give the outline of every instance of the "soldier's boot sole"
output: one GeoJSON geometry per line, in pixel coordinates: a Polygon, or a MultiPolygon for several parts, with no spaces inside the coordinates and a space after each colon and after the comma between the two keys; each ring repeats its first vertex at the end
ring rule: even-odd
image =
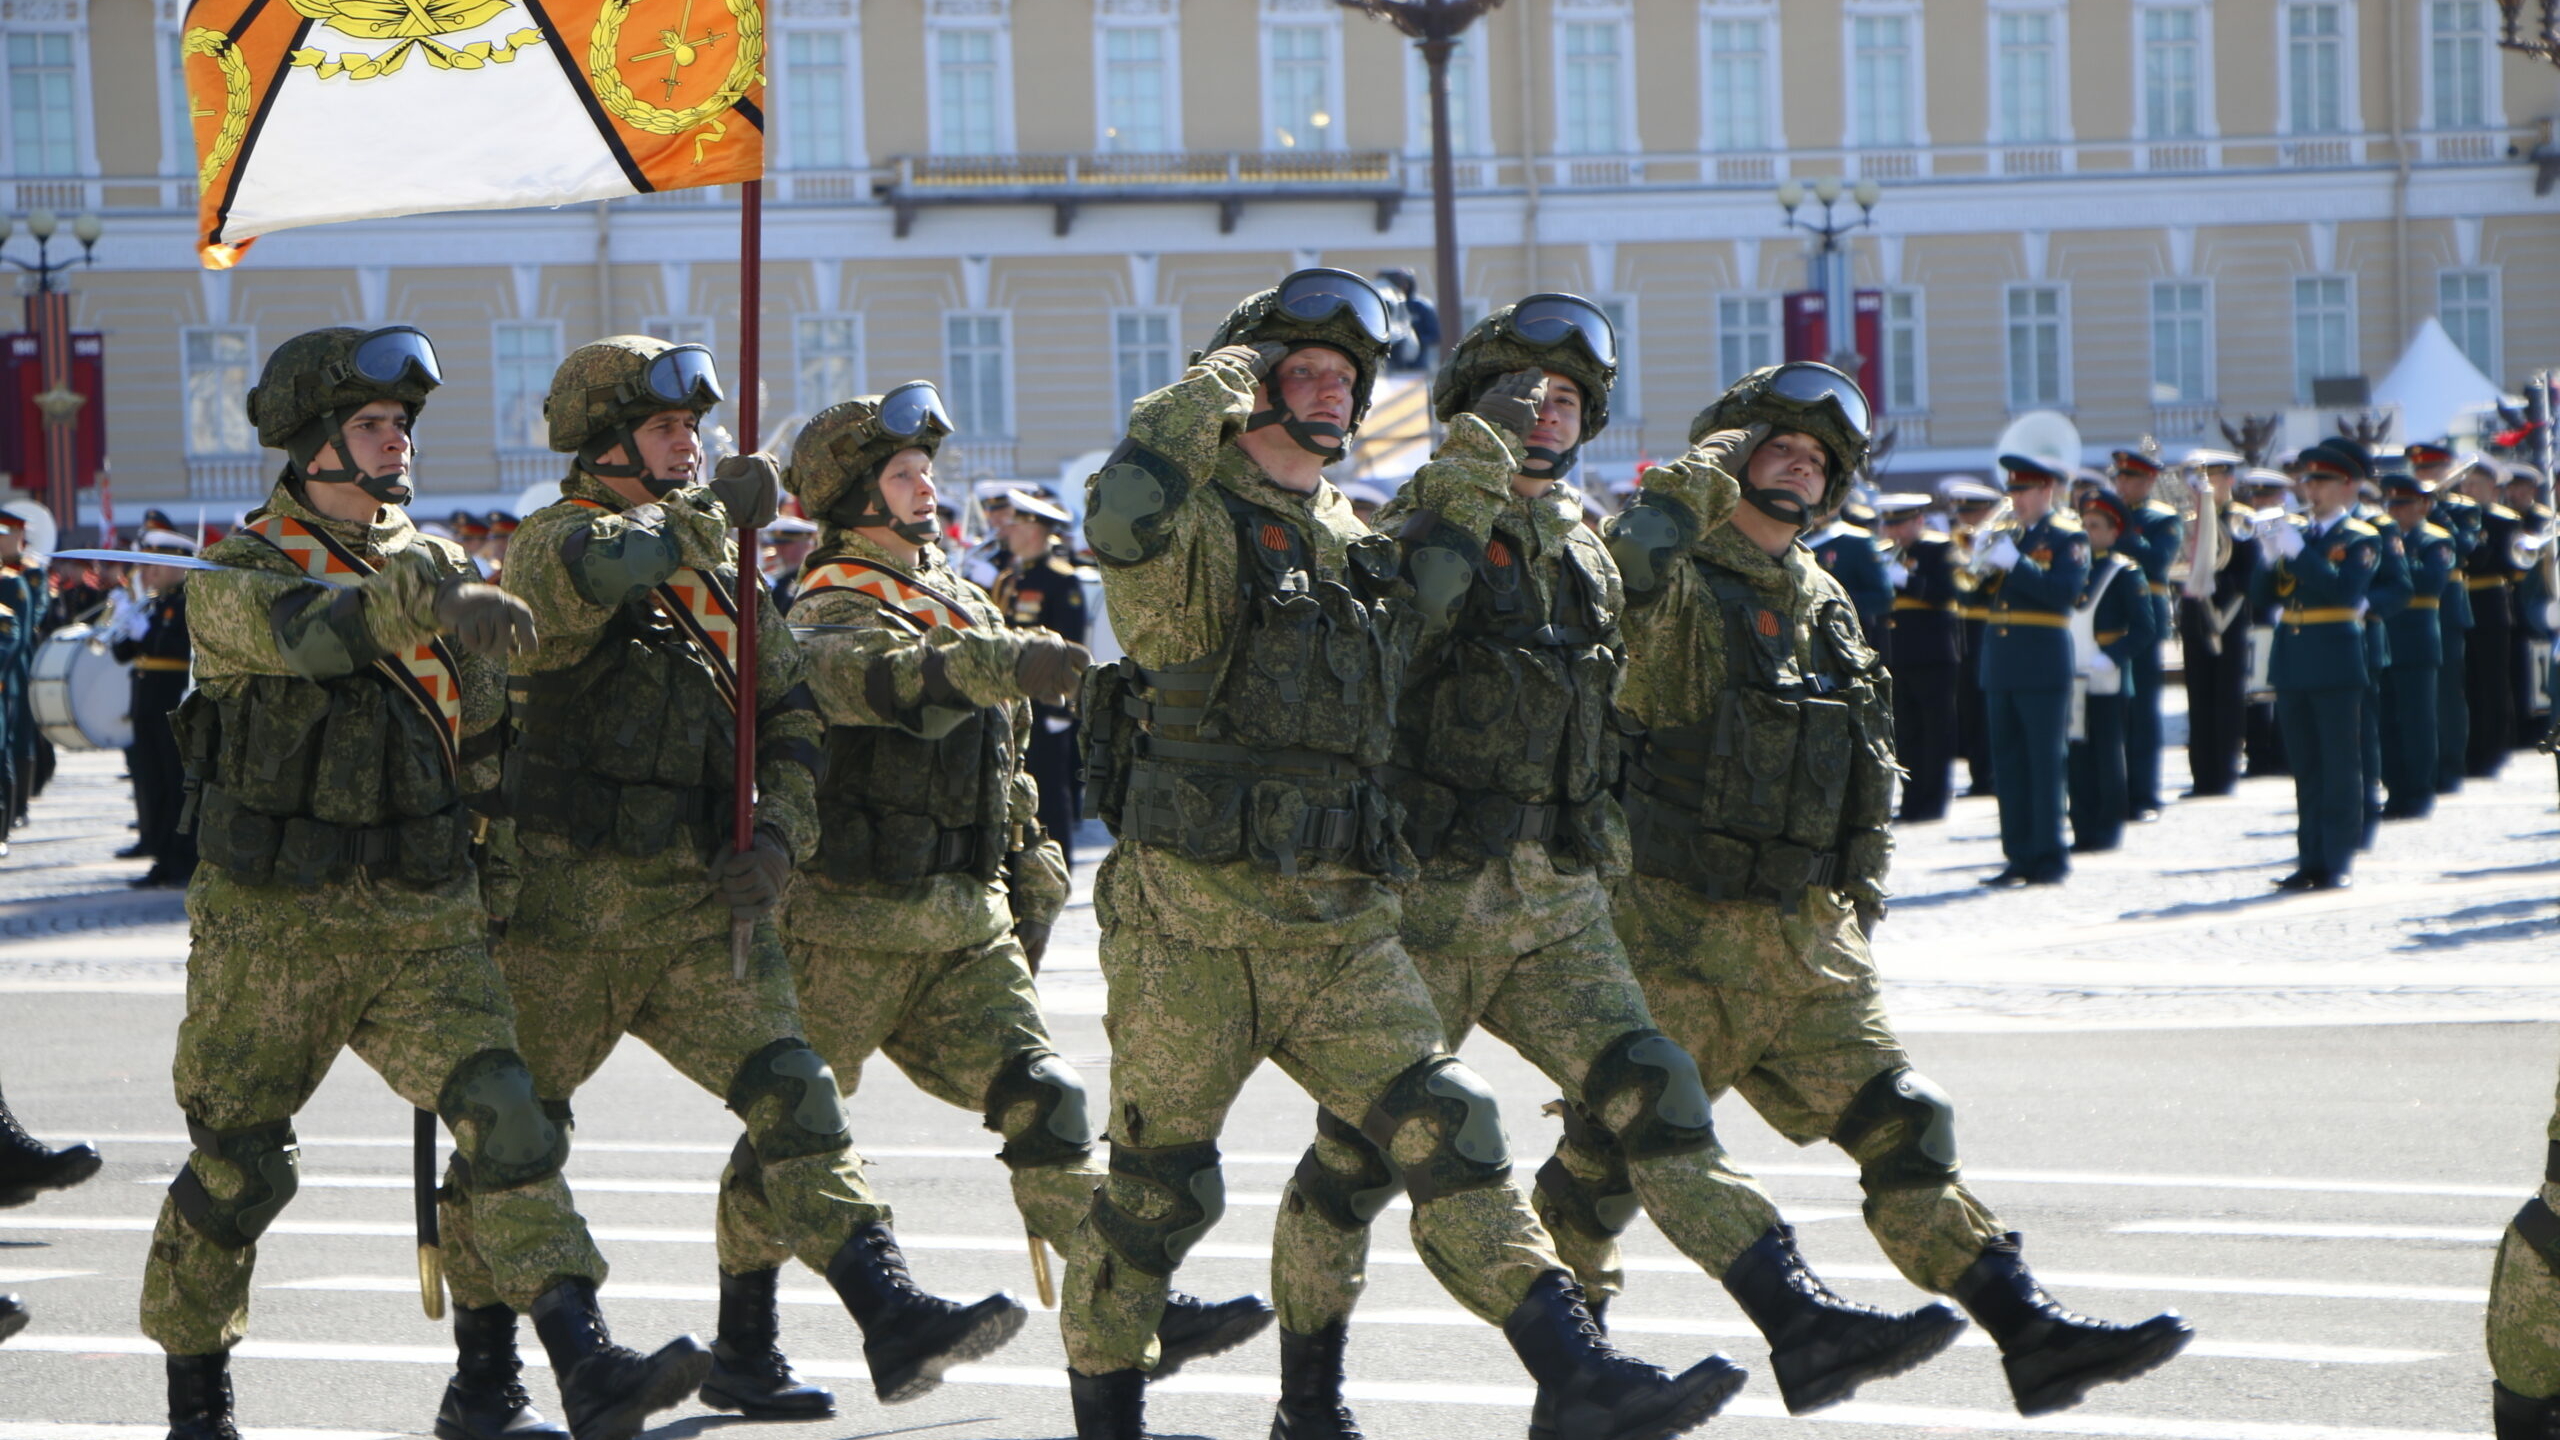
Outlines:
{"type": "Polygon", "coordinates": [[[1771,1366],[1788,1413],[1801,1416],[1849,1399],[1863,1383],[1907,1373],[1943,1352],[1968,1328],[1967,1321],[1950,1306],[1934,1303],[1904,1315],[1865,1317],[1811,1343],[1771,1352],[1771,1366]]]}
{"type": "Polygon", "coordinates": [[[431,1431],[440,1440],[572,1440],[572,1433],[567,1427],[548,1420],[528,1403],[517,1404],[518,1397],[475,1398],[450,1381],[431,1431]]]}
{"type": "Polygon", "coordinates": [[[1027,1310],[1010,1295],[1001,1292],[913,1327],[897,1325],[878,1338],[866,1341],[865,1355],[873,1376],[876,1398],[883,1404],[900,1404],[916,1399],[938,1388],[947,1369],[985,1356],[1004,1346],[1019,1332],[1027,1318],[1027,1310]]]}
{"type": "Polygon", "coordinates": [[[1162,1379],[1175,1373],[1186,1363],[1226,1352],[1258,1336],[1274,1322],[1275,1310],[1256,1294],[1214,1304],[1183,1295],[1171,1299],[1157,1330],[1160,1359],[1150,1379],[1162,1379]]]}
{"type": "Polygon", "coordinates": [[[748,1420],[798,1421],[833,1417],[837,1412],[833,1393],[823,1388],[748,1368],[730,1369],[719,1346],[714,1346],[712,1370],[697,1394],[702,1403],[712,1409],[736,1413],[748,1420]]]}
{"type": "Polygon", "coordinates": [[[2162,1314],[2133,1326],[2099,1331],[2058,1331],[2054,1342],[2002,1358],[2018,1411],[2023,1417],[2049,1414],[2075,1407],[2097,1385],[2133,1379],[2173,1359],[2195,1336],[2191,1327],[2176,1314],[2162,1314]]]}
{"type": "Polygon", "coordinates": [[[712,1359],[708,1348],[691,1335],[681,1336],[644,1358],[608,1352],[594,1356],[562,1381],[563,1407],[570,1412],[574,1440],[633,1440],[645,1426],[649,1414],[675,1407],[697,1392],[709,1375],[712,1359]],[[597,1399],[582,1394],[574,1404],[569,1396],[573,1387],[582,1390],[591,1387],[618,1392],[603,1401],[602,1408],[580,1414],[597,1399]],[[587,1377],[587,1372],[598,1364],[609,1366],[616,1374],[587,1377]]]}
{"type": "Polygon", "coordinates": [[[14,1208],[31,1202],[45,1191],[71,1188],[93,1177],[102,1166],[102,1156],[88,1144],[78,1144],[52,1153],[50,1157],[0,1178],[0,1208],[14,1208]]]}
{"type": "Polygon", "coordinates": [[[1337,1404],[1318,1408],[1311,1407],[1293,1408],[1284,1401],[1276,1409],[1268,1440],[1365,1440],[1349,1407],[1337,1404]]]}
{"type": "Polygon", "coordinates": [[[1571,1393],[1577,1387],[1567,1384],[1552,1406],[1544,1386],[1533,1411],[1528,1440],[1669,1440],[1703,1424],[1721,1410],[1746,1383],[1747,1370],[1720,1355],[1711,1355],[1677,1376],[1629,1394],[1602,1399],[1571,1393]]]}

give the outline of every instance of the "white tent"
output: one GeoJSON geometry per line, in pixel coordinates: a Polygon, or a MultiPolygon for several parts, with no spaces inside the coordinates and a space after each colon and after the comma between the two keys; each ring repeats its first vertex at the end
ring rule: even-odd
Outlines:
{"type": "Polygon", "coordinates": [[[2503,398],[2498,385],[2479,370],[2451,339],[2437,318],[2430,316],[2420,325],[2399,360],[2371,394],[2376,407],[2396,405],[2400,412],[2400,434],[2405,441],[2427,440],[2446,435],[2463,412],[2489,406],[2503,398]]]}

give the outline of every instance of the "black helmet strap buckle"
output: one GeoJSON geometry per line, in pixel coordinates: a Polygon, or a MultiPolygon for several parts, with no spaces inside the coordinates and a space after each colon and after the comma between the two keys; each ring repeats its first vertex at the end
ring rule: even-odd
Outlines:
{"type": "Polygon", "coordinates": [[[1794,526],[1800,533],[1811,523],[1812,513],[1797,493],[1783,487],[1751,487],[1743,489],[1742,498],[1755,509],[1775,520],[1794,526]]]}

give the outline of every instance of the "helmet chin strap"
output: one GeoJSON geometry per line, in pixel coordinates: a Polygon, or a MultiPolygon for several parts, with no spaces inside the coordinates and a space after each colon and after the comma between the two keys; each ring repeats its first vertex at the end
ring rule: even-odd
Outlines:
{"type": "Polygon", "coordinates": [[[1581,447],[1577,445],[1561,450],[1545,446],[1529,445],[1524,448],[1525,460],[1521,468],[1522,473],[1544,478],[1559,479],[1571,469],[1575,457],[1581,447]]]}
{"type": "MultiPolygon", "coordinates": [[[[1302,420],[1291,411],[1276,385],[1268,385],[1274,402],[1271,408],[1255,412],[1247,419],[1246,430],[1251,431],[1278,425],[1300,449],[1330,460],[1343,458],[1347,453],[1348,432],[1344,426],[1328,422],[1310,422],[1302,420]]],[[[1338,347],[1320,342],[1308,342],[1291,348],[1291,353],[1303,348],[1324,348],[1348,355],[1338,347]]]]}
{"type": "Polygon", "coordinates": [[[293,475],[304,484],[353,484],[379,504],[404,505],[415,493],[397,474],[377,476],[349,464],[323,469],[316,464],[322,452],[335,448],[343,462],[349,447],[344,443],[343,428],[351,412],[331,412],[312,421],[288,451],[293,475]]]}
{"type": "Polygon", "coordinates": [[[1801,533],[1809,524],[1813,514],[1794,491],[1778,487],[1760,487],[1745,490],[1742,498],[1760,512],[1776,520],[1792,525],[1801,533]]]}

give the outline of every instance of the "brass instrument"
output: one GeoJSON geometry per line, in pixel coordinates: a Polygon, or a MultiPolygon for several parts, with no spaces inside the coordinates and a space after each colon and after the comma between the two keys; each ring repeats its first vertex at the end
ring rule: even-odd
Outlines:
{"type": "MultiPolygon", "coordinates": [[[[2013,455],[2023,457],[2064,479],[2063,484],[2078,470],[2083,441],[2073,421],[2056,410],[2029,411],[2013,420],[1994,441],[1994,459],[2013,455]]],[[[1977,531],[1965,562],[1967,571],[1978,579],[1993,569],[1981,560],[1981,553],[1988,541],[2015,529],[2013,504],[2004,497],[1999,506],[1977,531]]]]}

